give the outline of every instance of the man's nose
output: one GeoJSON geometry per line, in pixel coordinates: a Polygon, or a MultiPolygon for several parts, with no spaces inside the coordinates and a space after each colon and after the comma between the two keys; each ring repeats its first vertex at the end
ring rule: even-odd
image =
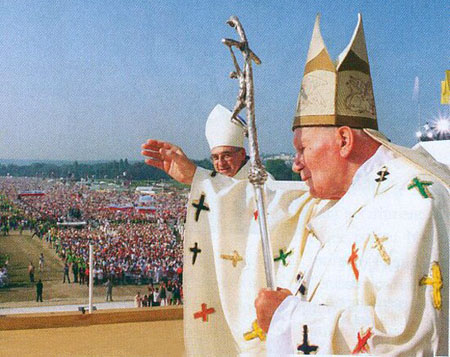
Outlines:
{"type": "Polygon", "coordinates": [[[304,167],[304,166],[301,161],[297,154],[296,155],[293,162],[292,167],[292,171],[296,173],[300,173],[300,172],[304,167]]]}
{"type": "Polygon", "coordinates": [[[299,174],[301,172],[301,168],[299,164],[298,166],[295,161],[292,166],[292,171],[295,173],[299,174]]]}

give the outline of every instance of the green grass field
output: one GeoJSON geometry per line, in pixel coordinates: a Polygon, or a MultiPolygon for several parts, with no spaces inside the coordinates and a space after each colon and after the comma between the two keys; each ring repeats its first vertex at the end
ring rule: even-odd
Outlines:
{"type": "MultiPolygon", "coordinates": [[[[10,281],[9,287],[0,289],[0,308],[11,307],[37,306],[35,285],[30,282],[27,268],[31,260],[35,268],[35,283],[41,278],[44,284],[43,293],[44,302],[39,304],[44,305],[75,304],[87,302],[88,298],[88,289],[87,285],[71,284],[63,284],[63,264],[49,245],[35,236],[31,239],[31,234],[25,230],[21,236],[19,232],[13,231],[7,236],[0,235],[0,264],[4,263],[5,255],[9,256],[8,270],[10,281]],[[44,268],[42,272],[39,271],[39,258],[41,251],[44,255],[44,268]]],[[[121,301],[132,300],[138,290],[142,295],[147,293],[147,286],[127,285],[125,286],[114,286],[113,291],[113,299],[121,301]]],[[[94,286],[94,302],[103,302],[105,298],[105,286],[94,286]]]]}

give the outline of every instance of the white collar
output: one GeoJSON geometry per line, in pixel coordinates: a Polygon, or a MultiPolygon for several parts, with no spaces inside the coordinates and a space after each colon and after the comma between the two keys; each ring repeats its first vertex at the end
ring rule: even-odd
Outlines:
{"type": "Polygon", "coordinates": [[[392,160],[397,157],[392,151],[386,148],[382,145],[380,145],[375,154],[371,157],[359,167],[354,176],[352,182],[352,186],[358,181],[362,178],[366,176],[378,168],[382,168],[380,167],[387,162],[392,160]]]}
{"type": "Polygon", "coordinates": [[[313,218],[309,224],[309,228],[314,231],[318,240],[323,244],[327,241],[336,236],[336,232],[344,231],[348,225],[348,218],[363,205],[369,197],[373,197],[373,193],[365,186],[370,181],[362,179],[373,173],[373,171],[382,167],[382,166],[396,157],[392,151],[380,146],[374,155],[367,160],[357,171],[354,176],[352,183],[345,194],[331,207],[327,210],[313,218]],[[340,224],[343,228],[338,228],[340,224]]]}

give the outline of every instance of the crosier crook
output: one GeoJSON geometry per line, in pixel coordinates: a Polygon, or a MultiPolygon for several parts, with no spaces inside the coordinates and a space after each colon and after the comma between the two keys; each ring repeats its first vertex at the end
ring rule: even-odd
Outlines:
{"type": "Polygon", "coordinates": [[[258,211],[258,220],[262,244],[267,287],[273,290],[275,287],[275,282],[273,256],[268,233],[266,209],[263,187],[268,175],[261,161],[259,153],[255,120],[254,97],[254,90],[252,68],[252,60],[257,64],[262,63],[256,55],[249,47],[247,39],[243,28],[239,20],[236,16],[231,16],[227,22],[231,27],[235,28],[241,40],[237,41],[232,39],[223,39],[222,42],[229,48],[235,68],[230,77],[239,80],[239,92],[232,116],[232,120],[238,122],[236,117],[243,108],[246,107],[247,125],[247,132],[249,140],[250,164],[249,182],[253,185],[255,192],[255,200],[258,211]],[[244,59],[244,67],[243,72],[240,68],[233,51],[233,46],[241,51],[244,59]]]}

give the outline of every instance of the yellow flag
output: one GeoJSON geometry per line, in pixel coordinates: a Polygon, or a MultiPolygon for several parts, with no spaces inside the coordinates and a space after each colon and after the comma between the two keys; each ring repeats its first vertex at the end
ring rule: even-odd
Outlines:
{"type": "Polygon", "coordinates": [[[446,70],[445,80],[443,81],[441,81],[441,104],[450,104],[450,70],[446,70]]]}

